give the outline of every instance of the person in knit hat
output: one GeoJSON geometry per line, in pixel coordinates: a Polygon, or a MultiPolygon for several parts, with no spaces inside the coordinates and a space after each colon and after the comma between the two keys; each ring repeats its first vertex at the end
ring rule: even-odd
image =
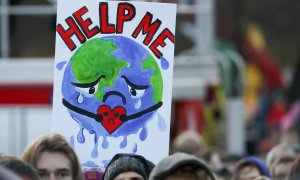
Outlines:
{"type": "Polygon", "coordinates": [[[155,165],[153,163],[142,156],[134,154],[127,154],[121,153],[115,155],[107,166],[105,171],[103,175],[103,180],[134,180],[147,180],[150,173],[155,165]]]}
{"type": "Polygon", "coordinates": [[[1,165],[0,166],[0,179],[3,180],[1,179],[6,180],[21,180],[23,179],[10,170],[6,168],[1,165]]]}
{"type": "Polygon", "coordinates": [[[149,180],[215,180],[215,179],[214,175],[205,162],[196,157],[196,156],[185,153],[177,152],[165,158],[161,161],[159,163],[152,171],[149,177],[149,180]]]}
{"type": "Polygon", "coordinates": [[[23,178],[21,179],[28,180],[39,180],[38,175],[35,169],[29,164],[17,158],[18,157],[4,155],[0,155],[0,165],[10,170],[19,176],[23,178]]]}
{"type": "Polygon", "coordinates": [[[254,179],[259,176],[264,176],[268,178],[272,178],[271,177],[269,170],[264,161],[259,158],[254,156],[250,156],[242,159],[238,162],[233,173],[233,180],[237,180],[244,179],[242,180],[254,179]]]}

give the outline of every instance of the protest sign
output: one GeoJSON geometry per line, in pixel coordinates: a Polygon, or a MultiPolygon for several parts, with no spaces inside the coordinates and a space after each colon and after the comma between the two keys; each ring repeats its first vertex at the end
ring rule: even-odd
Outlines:
{"type": "Polygon", "coordinates": [[[139,154],[156,163],[169,153],[169,138],[174,52],[176,5],[163,3],[127,2],[87,0],[79,0],[65,1],[59,0],[57,15],[53,109],[52,124],[52,130],[62,134],[68,139],[78,155],[83,166],[97,166],[104,167],[114,154],[122,152],[139,154]]]}

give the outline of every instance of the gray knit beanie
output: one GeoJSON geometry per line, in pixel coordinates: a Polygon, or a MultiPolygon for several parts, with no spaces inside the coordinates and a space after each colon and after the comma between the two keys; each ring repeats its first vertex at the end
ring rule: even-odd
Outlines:
{"type": "Polygon", "coordinates": [[[148,177],[150,173],[154,166],[154,164],[143,157],[138,155],[130,154],[116,154],[108,165],[103,175],[103,180],[112,180],[121,173],[126,172],[132,171],[137,173],[143,177],[144,179],[148,179],[148,177]]]}

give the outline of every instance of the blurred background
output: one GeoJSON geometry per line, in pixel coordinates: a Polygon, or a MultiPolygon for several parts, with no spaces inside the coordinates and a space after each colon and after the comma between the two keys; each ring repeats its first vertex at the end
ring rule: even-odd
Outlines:
{"type": "MultiPolygon", "coordinates": [[[[264,156],[272,147],[280,142],[286,142],[299,143],[299,125],[300,105],[298,101],[300,94],[300,83],[296,83],[300,75],[300,25],[299,21],[300,11],[300,2],[293,0],[254,0],[250,1],[242,0],[151,0],[155,2],[177,3],[176,43],[175,50],[171,135],[171,143],[175,136],[185,130],[200,132],[209,148],[220,149],[225,153],[235,155],[257,155],[264,156]]],[[[0,0],[0,137],[0,152],[5,154],[18,155],[23,151],[26,145],[39,135],[50,132],[51,118],[54,58],[56,14],[56,0],[0,0]]]]}

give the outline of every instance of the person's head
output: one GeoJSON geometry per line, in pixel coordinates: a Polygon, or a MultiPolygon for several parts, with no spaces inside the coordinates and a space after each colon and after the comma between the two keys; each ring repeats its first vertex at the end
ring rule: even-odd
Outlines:
{"type": "Polygon", "coordinates": [[[154,168],[149,177],[149,180],[215,180],[215,178],[212,172],[209,168],[206,163],[195,156],[189,154],[183,153],[175,153],[165,158],[154,168]]]}
{"type": "Polygon", "coordinates": [[[235,180],[251,180],[256,178],[257,177],[262,175],[267,177],[269,178],[271,177],[269,171],[269,170],[265,164],[260,158],[254,157],[248,157],[241,159],[237,164],[234,170],[233,175],[234,173],[233,178],[235,180]]]}
{"type": "Polygon", "coordinates": [[[103,180],[147,180],[149,175],[152,170],[154,166],[154,164],[153,163],[142,156],[134,154],[133,154],[120,153],[115,155],[107,166],[105,171],[103,175],[103,180]]]}
{"type": "Polygon", "coordinates": [[[173,143],[172,146],[172,150],[174,153],[177,152],[181,152],[190,154],[200,157],[205,153],[206,146],[205,142],[203,138],[199,133],[192,131],[185,131],[183,132],[182,132],[175,138],[173,143]]]}
{"type": "Polygon", "coordinates": [[[258,176],[254,179],[252,180],[271,180],[271,179],[265,176],[258,176]]]}
{"type": "Polygon", "coordinates": [[[290,168],[290,169],[287,179],[290,180],[299,180],[300,178],[300,158],[298,157],[292,164],[290,168]]]}
{"type": "Polygon", "coordinates": [[[0,179],[3,180],[1,179],[6,180],[23,180],[13,172],[10,170],[0,165],[0,179]]]}
{"type": "Polygon", "coordinates": [[[9,156],[1,156],[0,159],[0,165],[10,170],[25,180],[38,180],[38,176],[36,171],[30,164],[26,163],[15,157],[9,156]]]}
{"type": "Polygon", "coordinates": [[[271,175],[273,180],[285,180],[287,177],[292,165],[296,158],[292,156],[283,156],[276,160],[271,167],[271,175]]]}
{"type": "Polygon", "coordinates": [[[62,135],[52,133],[54,134],[48,134],[40,137],[35,140],[26,148],[21,157],[21,159],[30,164],[37,169],[40,179],[58,179],[58,178],[66,180],[68,179],[81,180],[82,176],[80,164],[78,159],[73,149],[68,143],[62,135]]]}
{"type": "Polygon", "coordinates": [[[293,144],[283,143],[275,146],[268,152],[266,159],[266,163],[269,168],[271,168],[272,164],[278,159],[281,157],[286,156],[291,156],[296,157],[296,156],[299,152],[299,145],[297,144],[293,144]]]}

